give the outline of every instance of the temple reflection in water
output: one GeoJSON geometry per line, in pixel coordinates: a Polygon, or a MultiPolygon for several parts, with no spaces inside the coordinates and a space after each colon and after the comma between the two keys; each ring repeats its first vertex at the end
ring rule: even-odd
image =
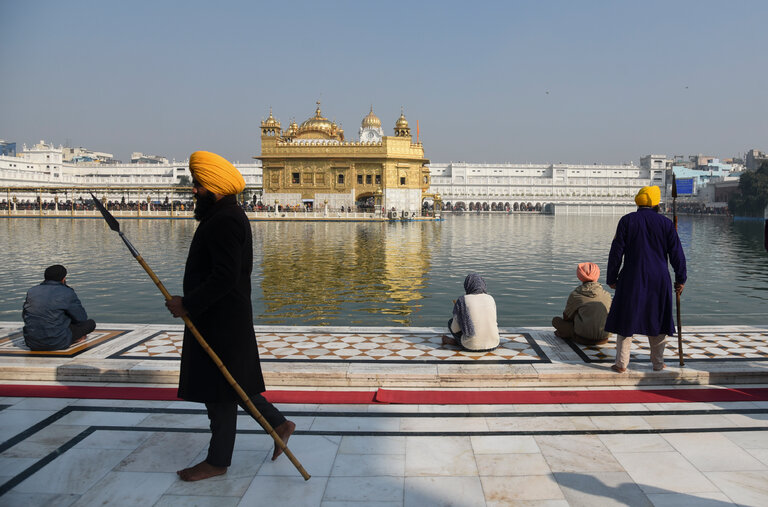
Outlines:
{"type": "Polygon", "coordinates": [[[367,314],[401,315],[391,320],[399,324],[411,325],[411,314],[419,311],[431,265],[432,250],[440,240],[440,225],[433,223],[321,223],[305,224],[270,222],[254,224],[254,248],[263,252],[262,264],[254,269],[254,280],[260,279],[265,312],[256,318],[263,324],[292,324],[292,318],[319,325],[333,323],[337,314],[350,312],[353,316],[348,325],[370,325],[367,314]]]}

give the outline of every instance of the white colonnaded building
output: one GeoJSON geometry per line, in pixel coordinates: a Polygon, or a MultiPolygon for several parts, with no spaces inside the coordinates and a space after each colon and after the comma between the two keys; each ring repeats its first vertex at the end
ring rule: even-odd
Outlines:
{"type": "MultiPolygon", "coordinates": [[[[163,160],[159,163],[124,163],[70,162],[64,161],[65,148],[41,141],[28,149],[26,144],[17,155],[0,155],[0,190],[8,194],[12,193],[20,199],[28,199],[47,194],[52,190],[67,191],[72,198],[89,197],[88,191],[95,190],[109,199],[119,197],[127,191],[130,197],[138,198],[149,192],[174,187],[190,177],[187,161],[180,162],[163,160]]],[[[262,184],[261,162],[234,163],[243,175],[248,189],[260,189],[262,184]]],[[[0,201],[5,196],[0,195],[0,201]]]]}
{"type": "Polygon", "coordinates": [[[550,164],[497,164],[459,163],[430,163],[431,192],[440,194],[444,204],[466,209],[525,210],[532,209],[554,214],[608,214],[623,213],[634,208],[633,197],[641,187],[649,185],[660,186],[663,195],[666,185],[666,171],[663,164],[656,166],[636,166],[632,164],[612,165],[550,164]]]}
{"type": "MultiPolygon", "coordinates": [[[[557,164],[485,164],[461,162],[429,163],[430,181],[429,196],[439,195],[444,204],[456,208],[506,211],[531,210],[559,214],[618,214],[633,208],[633,197],[641,186],[658,185],[665,195],[666,171],[663,164],[644,163],[639,166],[632,164],[609,165],[557,164]]],[[[67,190],[71,198],[86,197],[89,190],[96,190],[111,199],[125,194],[126,189],[135,189],[136,198],[150,191],[172,188],[189,177],[188,162],[164,161],[157,163],[129,163],[109,164],[93,162],[64,162],[65,148],[41,141],[28,149],[25,145],[18,154],[0,155],[0,187],[5,193],[28,199],[57,190],[67,190]]],[[[258,197],[263,191],[262,161],[235,164],[246,180],[247,192],[258,197]]]]}

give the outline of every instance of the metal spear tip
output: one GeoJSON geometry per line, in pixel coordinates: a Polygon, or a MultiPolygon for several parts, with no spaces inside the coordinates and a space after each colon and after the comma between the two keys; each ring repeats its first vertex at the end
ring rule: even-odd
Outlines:
{"type": "Polygon", "coordinates": [[[89,192],[92,197],[93,201],[95,205],[102,215],[108,224],[111,229],[116,232],[120,232],[119,224],[117,221],[108,211],[92,192],[89,192]]]}

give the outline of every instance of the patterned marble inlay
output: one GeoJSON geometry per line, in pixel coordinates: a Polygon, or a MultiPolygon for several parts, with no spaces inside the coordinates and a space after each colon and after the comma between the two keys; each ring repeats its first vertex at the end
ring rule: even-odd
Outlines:
{"type": "Polygon", "coordinates": [[[17,327],[3,329],[0,338],[0,356],[18,356],[16,355],[35,357],[73,357],[97,346],[127,333],[129,331],[121,330],[97,329],[87,335],[86,340],[73,345],[66,349],[53,351],[31,351],[26,345],[23,338],[21,325],[17,327]]]}
{"type": "MultiPolygon", "coordinates": [[[[501,345],[494,351],[476,353],[461,351],[457,347],[442,345],[440,333],[369,333],[339,332],[321,333],[287,332],[256,333],[261,360],[329,361],[426,362],[460,361],[467,362],[485,361],[502,362],[550,362],[528,333],[501,333],[501,345]]],[[[182,331],[161,331],[111,356],[112,358],[151,359],[175,359],[180,357],[182,344],[182,331]]]]}
{"type": "MultiPolygon", "coordinates": [[[[768,332],[737,332],[707,332],[683,333],[683,356],[685,360],[732,360],[744,360],[755,361],[768,360],[768,332]]],[[[580,356],[586,362],[604,363],[615,361],[615,338],[605,344],[600,346],[584,346],[568,341],[570,345],[580,356]]],[[[636,335],[633,339],[631,347],[631,361],[650,362],[650,350],[647,338],[641,335],[636,335]]],[[[678,357],[678,341],[677,336],[667,336],[665,357],[678,357]]]]}

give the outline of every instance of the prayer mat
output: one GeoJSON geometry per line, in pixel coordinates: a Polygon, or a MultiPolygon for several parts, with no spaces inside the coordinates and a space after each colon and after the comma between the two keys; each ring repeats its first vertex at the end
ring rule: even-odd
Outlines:
{"type": "Polygon", "coordinates": [[[28,348],[24,341],[21,325],[18,328],[6,331],[0,338],[0,356],[56,357],[74,357],[88,350],[128,333],[130,331],[124,330],[96,329],[92,332],[88,334],[85,341],[74,344],[68,348],[63,350],[45,351],[33,351],[28,348]]]}

